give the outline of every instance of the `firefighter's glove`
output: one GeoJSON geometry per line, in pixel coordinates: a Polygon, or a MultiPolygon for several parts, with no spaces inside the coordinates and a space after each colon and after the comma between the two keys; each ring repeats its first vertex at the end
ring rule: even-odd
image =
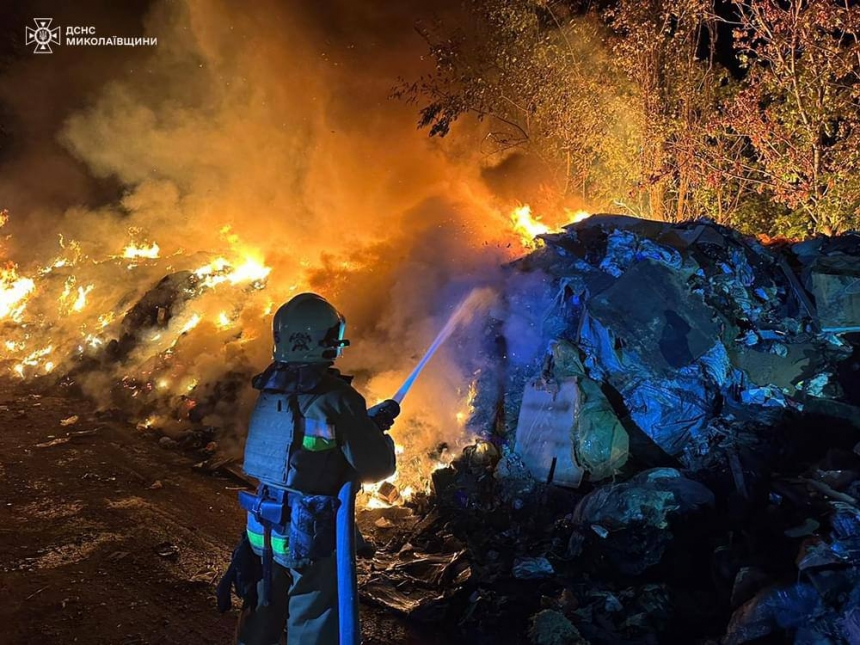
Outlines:
{"type": "Polygon", "coordinates": [[[246,533],[234,549],[229,567],[217,586],[216,594],[218,608],[222,613],[232,609],[231,590],[243,601],[242,609],[248,608],[255,609],[258,603],[257,584],[262,578],[262,559],[253,552],[246,533]]]}
{"type": "Polygon", "coordinates": [[[395,419],[400,413],[400,405],[395,401],[390,399],[382,402],[372,407],[368,411],[368,415],[380,429],[384,432],[391,428],[395,419]]]}

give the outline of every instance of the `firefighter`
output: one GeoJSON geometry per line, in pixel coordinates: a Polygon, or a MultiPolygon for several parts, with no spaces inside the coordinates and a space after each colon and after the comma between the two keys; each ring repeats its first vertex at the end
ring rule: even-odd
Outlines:
{"type": "Polygon", "coordinates": [[[386,401],[368,410],[363,398],[332,365],[349,343],[344,337],[345,319],[331,304],[317,294],[307,293],[294,297],[277,311],[274,318],[274,362],[253,380],[253,386],[261,392],[250,422],[244,457],[244,472],[260,481],[256,494],[240,493],[240,504],[247,512],[247,531],[234,554],[230,569],[219,586],[219,607],[228,608],[231,585],[245,602],[236,637],[241,645],[271,645],[278,644],[286,626],[287,644],[338,645],[338,615],[335,546],[335,516],[339,503],[337,493],[345,481],[376,482],[393,475],[396,467],[393,441],[386,433],[401,410],[395,401],[386,401]]]}

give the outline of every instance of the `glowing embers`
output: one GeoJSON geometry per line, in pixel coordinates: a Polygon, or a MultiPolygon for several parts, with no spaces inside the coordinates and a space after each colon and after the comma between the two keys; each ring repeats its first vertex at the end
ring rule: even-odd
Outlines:
{"type": "Polygon", "coordinates": [[[194,271],[194,273],[205,286],[212,287],[225,282],[234,285],[248,283],[255,289],[262,289],[268,276],[272,269],[253,257],[246,257],[242,264],[235,266],[223,257],[220,257],[194,271]]]}
{"type": "Polygon", "coordinates": [[[0,268],[0,320],[9,319],[15,322],[20,322],[28,298],[35,288],[35,283],[32,279],[20,276],[17,271],[17,265],[11,264],[4,268],[0,268]]]}
{"type": "Polygon", "coordinates": [[[53,371],[55,365],[53,361],[48,359],[53,351],[53,346],[48,346],[43,348],[33,351],[14,366],[13,370],[19,377],[24,378],[29,375],[38,374],[47,374],[53,371]]]}
{"type": "Polygon", "coordinates": [[[121,256],[122,258],[135,260],[138,259],[156,259],[160,257],[160,248],[158,244],[154,242],[150,244],[138,244],[132,243],[125,247],[121,256]]]}
{"type": "Polygon", "coordinates": [[[456,412],[456,419],[459,425],[464,425],[465,423],[474,412],[474,401],[477,394],[477,379],[471,381],[467,393],[462,409],[456,412]]]}

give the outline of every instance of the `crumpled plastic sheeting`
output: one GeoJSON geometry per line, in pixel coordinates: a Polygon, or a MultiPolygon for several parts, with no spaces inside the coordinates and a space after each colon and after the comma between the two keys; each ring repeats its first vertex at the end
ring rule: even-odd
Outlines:
{"type": "Polygon", "coordinates": [[[717,341],[712,349],[703,355],[698,361],[706,378],[721,388],[726,387],[730,380],[733,370],[730,357],[726,348],[722,342],[717,341]]]}
{"type": "Polygon", "coordinates": [[[814,587],[807,583],[799,583],[792,586],[783,588],[769,588],[762,591],[736,611],[728,627],[724,645],[740,645],[768,635],[780,629],[796,628],[825,612],[824,603],[814,587]]]}
{"type": "Polygon", "coordinates": [[[781,390],[773,386],[768,385],[766,386],[756,386],[745,389],[741,393],[741,402],[747,405],[752,405],[764,407],[775,407],[784,408],[788,405],[785,396],[781,390]]]}
{"type": "Polygon", "coordinates": [[[691,370],[685,370],[675,379],[657,379],[641,382],[624,390],[623,394],[632,418],[643,431],[668,454],[675,456],[681,454],[689,443],[691,436],[696,436],[704,430],[713,414],[713,405],[706,392],[703,379],[691,370]]]}
{"type": "MultiPolygon", "coordinates": [[[[712,348],[719,335],[718,325],[714,322],[712,310],[699,298],[691,294],[681,273],[649,260],[634,264],[610,287],[590,299],[587,305],[589,314],[609,330],[613,341],[613,346],[618,347],[625,363],[638,364],[638,371],[647,371],[649,376],[669,376],[679,369],[689,365],[712,348]]],[[[584,337],[584,328],[580,333],[580,338],[584,337]]]]}
{"type": "Polygon", "coordinates": [[[608,236],[606,254],[599,266],[601,270],[615,277],[619,277],[635,262],[648,259],[678,270],[683,263],[680,254],[674,249],[660,245],[648,239],[639,239],[633,232],[622,230],[616,230],[608,236]]]}
{"type": "Polygon", "coordinates": [[[607,379],[610,374],[625,374],[632,375],[637,373],[647,376],[647,372],[642,365],[634,361],[625,361],[623,356],[616,351],[614,341],[607,327],[593,317],[586,311],[583,316],[580,327],[579,344],[586,353],[584,364],[592,378],[599,381],[607,379]]]}
{"type": "Polygon", "coordinates": [[[842,628],[846,638],[849,643],[860,643],[860,605],[857,605],[846,613],[842,621],[842,628]]]}
{"type": "Polygon", "coordinates": [[[799,560],[800,582],[788,587],[772,587],[765,589],[735,612],[728,627],[725,645],[739,645],[785,629],[797,629],[793,643],[800,645],[827,645],[860,643],[860,542],[860,513],[852,506],[838,502],[831,520],[830,543],[823,541],[806,546],[799,560]],[[836,580],[835,575],[841,578],[840,585],[851,593],[828,594],[827,587],[836,580]]]}
{"type": "Polygon", "coordinates": [[[674,536],[668,528],[670,516],[714,504],[714,495],[704,485],[681,476],[677,470],[662,468],[642,472],[625,483],[605,486],[590,493],[581,500],[574,511],[573,520],[581,533],[592,536],[586,543],[586,548],[593,551],[587,557],[601,562],[624,575],[638,575],[659,562],[674,536]]]}
{"type": "Polygon", "coordinates": [[[551,563],[544,557],[539,557],[535,558],[523,558],[517,559],[513,567],[512,572],[514,578],[521,579],[542,579],[552,577],[555,573],[551,563]]]}
{"type": "Polygon", "coordinates": [[[668,527],[668,515],[674,511],[685,512],[704,505],[713,505],[715,501],[712,492],[701,483],[685,478],[676,470],[668,468],[659,468],[641,472],[626,482],[602,487],[586,495],[576,507],[573,520],[584,526],[599,525],[611,531],[627,528],[638,524],[663,529],[668,527]]]}

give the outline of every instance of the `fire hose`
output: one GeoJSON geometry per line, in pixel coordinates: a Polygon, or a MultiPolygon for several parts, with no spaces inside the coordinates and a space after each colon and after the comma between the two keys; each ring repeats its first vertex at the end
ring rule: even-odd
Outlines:
{"type": "MultiPolygon", "coordinates": [[[[336,525],[336,558],[337,566],[340,645],[359,645],[361,638],[359,613],[355,551],[355,497],[358,486],[355,481],[349,481],[341,487],[339,494],[340,503],[337,514],[336,525]]],[[[458,306],[421,359],[392,398],[376,407],[388,405],[396,409],[387,425],[390,426],[398,412],[400,404],[424,368],[442,344],[449,338],[456,328],[470,319],[472,314],[480,307],[488,305],[491,300],[491,291],[484,289],[476,289],[458,306]]]]}
{"type": "Polygon", "coordinates": [[[361,638],[355,556],[355,497],[357,490],[357,483],[350,479],[341,488],[338,495],[340,503],[337,514],[336,527],[336,556],[338,587],[338,598],[340,645],[359,645],[361,638]]]}

